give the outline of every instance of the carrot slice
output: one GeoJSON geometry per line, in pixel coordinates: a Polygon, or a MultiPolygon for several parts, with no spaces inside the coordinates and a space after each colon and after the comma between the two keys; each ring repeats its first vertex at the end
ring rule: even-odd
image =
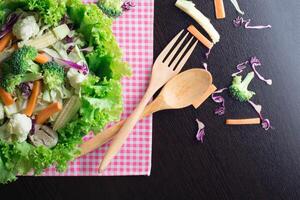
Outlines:
{"type": "Polygon", "coordinates": [[[226,15],[225,12],[224,4],[223,0],[214,0],[215,10],[216,18],[219,19],[224,19],[226,15]]]}
{"type": "Polygon", "coordinates": [[[44,64],[50,61],[49,57],[47,55],[43,54],[38,54],[38,55],[35,59],[36,62],[40,64],[44,64]]]}
{"type": "Polygon", "coordinates": [[[38,124],[42,124],[46,122],[52,115],[62,110],[62,104],[58,102],[56,102],[50,105],[46,108],[44,110],[40,111],[36,117],[36,123],[38,124]]]}
{"type": "Polygon", "coordinates": [[[226,122],[227,125],[253,125],[260,124],[261,122],[260,118],[250,118],[246,119],[227,119],[226,122]]]}
{"type": "Polygon", "coordinates": [[[0,88],[0,97],[5,105],[8,106],[14,104],[14,100],[10,93],[6,92],[3,88],[0,88]]]}
{"type": "Polygon", "coordinates": [[[190,33],[196,37],[201,43],[209,49],[211,49],[213,47],[213,43],[209,40],[194,27],[196,26],[190,25],[187,29],[190,33]]]}
{"type": "Polygon", "coordinates": [[[2,52],[8,45],[13,38],[13,35],[11,31],[10,33],[6,34],[0,41],[0,52],[2,52]]]}
{"type": "Polygon", "coordinates": [[[34,109],[36,106],[39,94],[40,94],[41,88],[41,81],[37,80],[38,81],[34,81],[32,92],[27,104],[27,105],[23,113],[30,117],[33,113],[34,109]]]}

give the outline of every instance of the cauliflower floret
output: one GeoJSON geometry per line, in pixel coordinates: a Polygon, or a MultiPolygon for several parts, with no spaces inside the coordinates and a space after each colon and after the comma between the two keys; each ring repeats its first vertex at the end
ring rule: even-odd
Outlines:
{"type": "Polygon", "coordinates": [[[70,70],[69,68],[69,72],[68,70],[67,76],[69,80],[70,85],[74,88],[77,89],[79,89],[81,84],[85,79],[86,81],[87,76],[79,72],[78,71],[78,70],[71,68],[70,70]]]}
{"type": "Polygon", "coordinates": [[[32,127],[32,123],[31,119],[24,114],[20,114],[18,113],[19,114],[14,114],[7,124],[6,125],[6,132],[8,133],[9,137],[10,138],[6,138],[10,141],[14,141],[23,142],[26,140],[29,133],[32,127]]]}
{"type": "Polygon", "coordinates": [[[36,21],[34,16],[27,16],[27,17],[17,21],[13,27],[13,33],[17,38],[22,40],[24,41],[28,40],[32,37],[37,35],[39,32],[39,27],[36,21]]]}

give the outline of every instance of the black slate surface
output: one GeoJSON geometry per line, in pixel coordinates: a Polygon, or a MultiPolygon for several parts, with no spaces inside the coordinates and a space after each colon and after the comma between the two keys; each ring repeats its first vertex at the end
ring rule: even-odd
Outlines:
{"type": "MultiPolygon", "coordinates": [[[[16,182],[0,187],[0,198],[17,199],[126,199],[190,199],[300,199],[300,143],[299,128],[300,116],[299,112],[300,104],[299,79],[300,75],[299,63],[300,55],[300,37],[299,18],[300,2],[296,0],[282,1],[278,0],[250,1],[240,0],[240,4],[246,13],[245,18],[253,18],[253,24],[270,24],[274,27],[269,30],[249,30],[233,28],[232,21],[237,15],[229,1],[225,1],[227,19],[218,21],[214,19],[214,12],[213,1],[203,0],[193,0],[197,5],[212,22],[221,35],[221,42],[216,45],[208,61],[209,68],[213,75],[215,85],[221,88],[228,85],[231,79],[230,75],[234,72],[234,66],[254,55],[261,59],[263,66],[259,70],[265,77],[273,79],[273,85],[269,86],[256,79],[250,87],[258,93],[253,100],[263,105],[264,115],[271,119],[274,130],[266,132],[259,126],[237,127],[229,127],[224,125],[225,118],[256,117],[255,113],[248,104],[236,102],[226,95],[227,114],[222,117],[217,117],[212,113],[216,105],[210,100],[206,101],[197,111],[190,107],[182,110],[161,112],[154,115],[153,142],[153,164],[151,177],[22,177],[16,182]],[[204,144],[195,141],[195,133],[197,129],[195,122],[196,117],[206,124],[206,136],[204,144]]],[[[163,0],[156,0],[155,11],[155,57],[175,34],[180,30],[195,22],[173,6],[175,1],[163,0]]],[[[204,56],[205,48],[199,45],[186,66],[200,67],[205,60],[204,56]]]]}

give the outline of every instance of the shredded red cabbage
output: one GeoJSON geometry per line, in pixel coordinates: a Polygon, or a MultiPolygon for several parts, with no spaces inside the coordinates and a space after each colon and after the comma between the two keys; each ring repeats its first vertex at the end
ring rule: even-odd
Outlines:
{"type": "Polygon", "coordinates": [[[67,66],[71,68],[73,68],[81,72],[85,75],[87,75],[89,73],[89,69],[87,65],[86,64],[80,65],[74,62],[67,60],[56,58],[58,59],[54,59],[58,61],[58,62],[62,62],[62,64],[67,66]]]}
{"type": "Polygon", "coordinates": [[[196,136],[196,138],[197,140],[202,142],[202,143],[204,142],[205,130],[204,131],[205,126],[200,120],[196,119],[196,121],[198,125],[198,130],[196,136]]]}
{"type": "Polygon", "coordinates": [[[26,98],[27,98],[31,95],[33,84],[32,82],[28,82],[26,83],[21,83],[19,86],[20,91],[22,92],[22,96],[26,98]]]}
{"type": "Polygon", "coordinates": [[[236,76],[241,73],[243,72],[243,70],[247,68],[247,63],[248,65],[249,61],[245,61],[245,62],[238,64],[236,67],[238,71],[238,72],[233,73],[232,76],[236,76]]]}
{"type": "Polygon", "coordinates": [[[270,79],[266,79],[262,76],[260,75],[256,69],[256,67],[258,67],[262,65],[260,61],[257,57],[251,57],[250,62],[251,66],[253,70],[260,80],[264,81],[265,82],[269,85],[272,85],[272,80],[270,79]]]}
{"type": "Polygon", "coordinates": [[[127,11],[132,10],[130,9],[136,6],[134,2],[132,1],[125,1],[122,6],[123,11],[127,11]]]}
{"type": "Polygon", "coordinates": [[[207,63],[203,63],[203,67],[207,72],[208,70],[208,64],[207,63]]]}
{"type": "Polygon", "coordinates": [[[225,104],[225,99],[220,95],[216,95],[218,94],[220,94],[229,88],[224,88],[222,89],[221,89],[215,92],[211,95],[212,100],[216,103],[221,104],[221,106],[215,109],[214,113],[217,115],[221,116],[225,114],[225,109],[226,111],[225,104]]]}
{"type": "Polygon", "coordinates": [[[0,40],[3,37],[8,33],[12,31],[13,27],[13,26],[17,21],[19,17],[20,16],[15,13],[11,13],[7,18],[5,23],[2,25],[0,33],[0,40]]]}
{"type": "Polygon", "coordinates": [[[261,113],[262,109],[262,106],[254,103],[255,102],[253,102],[249,100],[248,103],[249,101],[249,103],[255,110],[258,114],[261,120],[261,124],[263,129],[267,130],[266,131],[270,129],[271,127],[272,129],[271,123],[269,119],[265,119],[261,113]]]}
{"type": "Polygon", "coordinates": [[[235,76],[243,72],[243,70],[247,68],[248,64],[250,64],[252,69],[259,79],[263,81],[269,85],[272,85],[272,80],[270,79],[266,79],[258,72],[256,68],[262,65],[260,61],[257,57],[256,58],[255,56],[250,58],[250,61],[246,61],[241,63],[236,66],[236,67],[238,71],[232,74],[232,76],[235,76]]]}
{"type": "Polygon", "coordinates": [[[89,47],[87,47],[79,50],[82,52],[92,52],[94,49],[95,48],[91,46],[89,47]]]}
{"type": "Polygon", "coordinates": [[[35,133],[36,125],[36,119],[31,118],[32,125],[31,128],[30,133],[33,134],[35,133]]]}
{"type": "Polygon", "coordinates": [[[211,52],[211,48],[212,49],[211,47],[208,51],[208,52],[205,53],[206,59],[208,59],[211,52]]]}
{"type": "Polygon", "coordinates": [[[244,20],[243,17],[238,16],[237,18],[233,20],[233,23],[236,28],[240,27],[244,25],[244,28],[249,29],[263,29],[270,28],[273,26],[269,25],[262,25],[252,26],[250,25],[251,21],[251,19],[244,20]]]}

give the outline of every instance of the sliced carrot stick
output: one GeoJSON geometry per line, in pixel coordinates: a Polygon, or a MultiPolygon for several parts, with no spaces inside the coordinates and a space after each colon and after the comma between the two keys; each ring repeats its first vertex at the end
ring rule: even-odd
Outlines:
{"type": "Polygon", "coordinates": [[[47,55],[43,54],[38,54],[38,55],[35,59],[36,62],[40,64],[44,64],[50,61],[49,57],[47,55]]]}
{"type": "Polygon", "coordinates": [[[44,110],[40,111],[36,117],[36,123],[38,124],[42,124],[46,122],[52,115],[62,110],[62,104],[58,102],[56,102],[50,105],[46,108],[44,110]]]}
{"type": "Polygon", "coordinates": [[[0,41],[0,52],[2,52],[8,45],[13,38],[13,35],[11,31],[10,33],[6,34],[0,41]]]}
{"type": "Polygon", "coordinates": [[[250,118],[246,119],[227,119],[226,122],[227,125],[251,125],[260,124],[261,122],[260,118],[250,118]]]}
{"type": "Polygon", "coordinates": [[[5,105],[8,106],[14,104],[15,101],[14,100],[10,93],[6,92],[3,88],[0,88],[0,97],[5,105]]]}
{"type": "Polygon", "coordinates": [[[219,19],[224,19],[226,15],[225,12],[224,4],[223,0],[214,0],[215,10],[216,18],[219,19]]]}
{"type": "Polygon", "coordinates": [[[41,89],[41,81],[37,80],[38,81],[34,81],[32,92],[30,97],[27,103],[27,105],[23,113],[30,117],[32,115],[37,103],[38,97],[40,93],[41,89]]]}
{"type": "Polygon", "coordinates": [[[190,33],[196,37],[201,43],[209,49],[211,49],[213,47],[213,43],[209,40],[194,27],[196,26],[190,25],[187,29],[190,33]]]}

